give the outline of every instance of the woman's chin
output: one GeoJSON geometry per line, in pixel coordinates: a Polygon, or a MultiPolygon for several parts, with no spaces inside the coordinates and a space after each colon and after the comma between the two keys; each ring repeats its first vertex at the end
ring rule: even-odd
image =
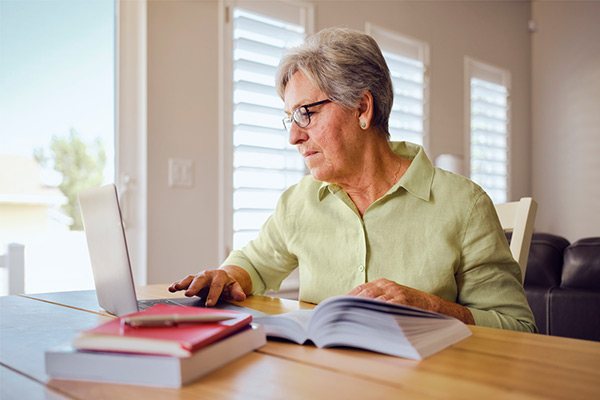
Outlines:
{"type": "Polygon", "coordinates": [[[309,171],[312,177],[318,181],[322,181],[329,182],[327,178],[328,178],[329,174],[325,173],[326,172],[321,169],[316,167],[312,168],[308,166],[309,171]]]}
{"type": "Polygon", "coordinates": [[[305,158],[305,164],[311,175],[315,179],[321,181],[330,182],[332,181],[328,180],[332,178],[332,173],[334,170],[331,164],[322,159],[320,154],[316,154],[308,158],[305,158]]]}

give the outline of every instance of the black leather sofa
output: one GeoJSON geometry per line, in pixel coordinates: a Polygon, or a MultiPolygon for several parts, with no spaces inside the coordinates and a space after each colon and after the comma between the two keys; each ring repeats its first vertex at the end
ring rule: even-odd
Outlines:
{"type": "Polygon", "coordinates": [[[524,285],[527,298],[534,315],[539,332],[544,334],[600,341],[600,237],[581,239],[571,244],[564,237],[543,233],[534,233],[530,249],[524,285]]]}

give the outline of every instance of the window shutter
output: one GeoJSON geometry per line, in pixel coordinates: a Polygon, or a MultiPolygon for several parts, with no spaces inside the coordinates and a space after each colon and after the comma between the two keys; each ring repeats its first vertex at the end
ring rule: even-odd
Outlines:
{"type": "Polygon", "coordinates": [[[509,173],[508,168],[509,134],[509,93],[507,72],[480,63],[472,64],[469,82],[470,94],[470,177],[485,190],[495,203],[505,203],[508,198],[508,181],[509,173]]]}
{"type": "Polygon", "coordinates": [[[391,73],[394,90],[394,100],[389,125],[391,140],[396,141],[407,141],[423,145],[424,127],[424,75],[425,69],[423,63],[418,60],[412,59],[387,51],[382,51],[391,73]]]}
{"type": "Polygon", "coordinates": [[[428,48],[427,44],[398,34],[369,23],[366,23],[366,32],[378,42],[391,74],[394,92],[394,100],[389,122],[389,130],[392,141],[407,141],[418,144],[423,145],[427,129],[428,87],[427,71],[428,55],[428,48]]]}
{"type": "Polygon", "coordinates": [[[276,69],[285,49],[301,44],[305,34],[304,27],[234,7],[233,19],[233,248],[240,248],[257,235],[262,225],[274,210],[278,198],[286,188],[300,180],[305,173],[304,163],[296,149],[288,143],[287,134],[282,124],[283,110],[283,103],[276,93],[274,80],[276,69]]]}

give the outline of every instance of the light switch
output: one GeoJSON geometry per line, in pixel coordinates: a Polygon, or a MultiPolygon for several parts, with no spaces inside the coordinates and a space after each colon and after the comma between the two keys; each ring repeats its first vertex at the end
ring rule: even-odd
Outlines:
{"type": "Polygon", "coordinates": [[[194,186],[194,164],[192,160],[184,159],[175,159],[171,158],[168,160],[169,164],[168,178],[170,187],[177,187],[190,188],[194,186]]]}

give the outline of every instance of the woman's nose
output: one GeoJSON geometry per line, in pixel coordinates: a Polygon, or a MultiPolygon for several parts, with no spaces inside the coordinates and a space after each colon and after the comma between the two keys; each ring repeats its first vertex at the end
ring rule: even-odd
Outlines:
{"type": "Polygon", "coordinates": [[[296,123],[292,123],[289,130],[289,143],[292,145],[297,145],[302,143],[307,140],[308,137],[306,133],[305,129],[299,127],[296,123]]]}

